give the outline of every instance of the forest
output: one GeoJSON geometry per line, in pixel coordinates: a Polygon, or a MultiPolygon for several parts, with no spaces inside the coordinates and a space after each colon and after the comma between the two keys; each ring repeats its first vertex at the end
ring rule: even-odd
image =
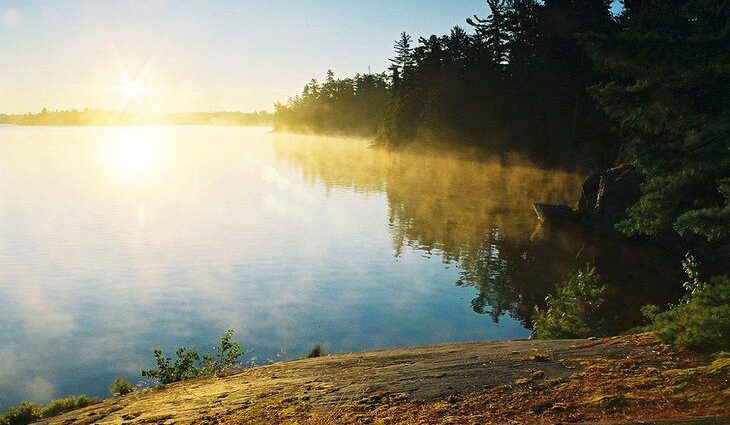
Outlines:
{"type": "Polygon", "coordinates": [[[336,79],[331,69],[321,83],[314,79],[285,104],[276,104],[274,127],[279,130],[374,137],[376,145],[394,148],[433,141],[480,146],[495,154],[517,153],[540,163],[569,168],[604,168],[617,163],[633,163],[646,178],[641,200],[630,210],[630,217],[619,225],[629,235],[656,235],[668,231],[688,238],[726,244],[730,238],[730,50],[727,2],[708,0],[624,0],[619,15],[611,14],[611,0],[487,0],[488,14],[466,18],[469,31],[457,26],[448,34],[417,38],[403,32],[396,43],[388,72],[336,79]]]}

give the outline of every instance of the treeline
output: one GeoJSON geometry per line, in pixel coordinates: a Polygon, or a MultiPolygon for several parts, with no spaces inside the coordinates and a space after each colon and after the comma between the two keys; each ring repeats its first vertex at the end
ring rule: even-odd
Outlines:
{"type": "Polygon", "coordinates": [[[328,69],[324,82],[320,83],[315,79],[306,84],[301,95],[291,98],[286,105],[276,102],[274,127],[278,130],[311,133],[320,133],[367,136],[376,136],[390,100],[389,85],[389,78],[385,73],[375,74],[357,74],[352,78],[336,79],[332,71],[328,69]]]}
{"type": "Polygon", "coordinates": [[[136,113],[86,109],[81,111],[72,110],[49,111],[44,108],[40,113],[34,113],[9,115],[0,113],[0,124],[31,125],[81,126],[88,125],[138,125],[161,124],[196,125],[235,125],[248,126],[271,125],[273,118],[266,110],[252,113],[232,112],[208,112],[174,113],[167,114],[159,113],[136,113]]]}
{"type": "Polygon", "coordinates": [[[586,158],[609,158],[614,151],[605,142],[608,128],[604,115],[596,109],[585,88],[598,82],[598,75],[578,42],[577,35],[589,31],[607,34],[615,30],[615,23],[609,10],[611,1],[605,0],[558,1],[512,0],[487,0],[491,14],[485,18],[475,16],[466,20],[474,33],[456,27],[448,35],[420,38],[414,47],[410,36],[404,33],[396,43],[391,69],[393,95],[379,135],[379,142],[389,145],[398,145],[419,139],[443,139],[454,142],[480,143],[496,151],[517,151],[542,160],[557,161],[582,156],[586,158]]]}
{"type": "Polygon", "coordinates": [[[447,35],[422,37],[415,41],[404,32],[396,43],[392,65],[386,75],[375,76],[387,92],[388,98],[378,95],[368,116],[345,110],[343,103],[356,105],[357,110],[367,109],[357,99],[372,99],[367,88],[359,91],[360,97],[351,97],[351,90],[338,90],[347,80],[335,80],[330,72],[322,87],[336,88],[322,95],[315,81],[307,86],[301,96],[294,98],[286,105],[278,105],[275,124],[279,128],[356,134],[359,126],[378,130],[363,134],[377,133],[377,141],[383,145],[398,146],[417,140],[432,139],[454,143],[480,144],[500,152],[509,150],[532,154],[542,160],[576,156],[610,158],[617,148],[607,143],[608,125],[605,115],[598,111],[586,88],[601,81],[587,54],[579,44],[577,35],[588,31],[604,34],[615,32],[619,25],[610,13],[610,0],[557,1],[515,0],[487,0],[491,14],[483,19],[477,16],[467,19],[471,32],[457,26],[447,35]],[[347,119],[339,121],[340,114],[346,114],[347,119]]]}
{"type": "Polygon", "coordinates": [[[611,0],[486,0],[490,15],[466,19],[472,32],[456,27],[448,35],[423,37],[416,42],[404,32],[396,43],[389,73],[369,77],[378,81],[377,88],[357,88],[356,79],[336,80],[330,71],[324,84],[309,83],[301,95],[276,108],[275,128],[349,134],[375,135],[377,144],[396,147],[430,139],[479,145],[497,153],[517,152],[537,161],[564,166],[608,166],[617,162],[633,162],[645,178],[642,198],[630,211],[630,217],[618,226],[626,233],[653,236],[678,234],[686,238],[726,245],[730,240],[730,8],[725,0],[623,0],[621,13],[616,17],[610,12],[611,0]]]}

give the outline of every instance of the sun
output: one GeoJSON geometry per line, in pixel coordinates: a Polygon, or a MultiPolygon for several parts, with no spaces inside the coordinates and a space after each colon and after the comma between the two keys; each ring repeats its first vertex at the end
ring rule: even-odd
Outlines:
{"type": "Polygon", "coordinates": [[[124,90],[127,100],[133,100],[140,103],[143,90],[142,86],[138,82],[134,81],[127,81],[124,86],[124,90]]]}
{"type": "Polygon", "coordinates": [[[115,57],[123,83],[115,86],[115,90],[120,91],[123,95],[117,108],[120,112],[126,110],[131,102],[133,108],[138,109],[142,108],[143,102],[149,95],[152,91],[148,84],[145,83],[146,78],[156,59],[157,55],[155,54],[147,60],[142,68],[136,75],[129,72],[128,69],[116,54],[115,57]]]}
{"type": "Polygon", "coordinates": [[[142,78],[133,79],[125,78],[123,83],[116,88],[122,92],[122,98],[117,108],[118,111],[126,110],[129,105],[135,108],[142,107],[144,99],[147,96],[149,89],[143,82],[142,78]]]}

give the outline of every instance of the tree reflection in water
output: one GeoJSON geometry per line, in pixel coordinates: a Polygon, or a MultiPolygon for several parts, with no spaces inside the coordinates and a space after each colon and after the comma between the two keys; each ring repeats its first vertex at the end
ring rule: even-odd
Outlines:
{"type": "Polygon", "coordinates": [[[537,222],[531,207],[532,202],[576,203],[583,176],[577,173],[542,169],[529,164],[486,159],[474,160],[475,152],[414,152],[407,150],[395,153],[369,147],[364,140],[278,135],[275,142],[276,157],[299,166],[305,178],[328,187],[346,187],[361,193],[385,193],[388,203],[388,216],[395,257],[401,256],[404,247],[440,255],[445,264],[455,264],[461,269],[456,285],[476,288],[478,294],[470,302],[475,312],[489,315],[496,322],[503,314],[509,314],[529,328],[534,305],[541,305],[565,274],[588,262],[594,263],[609,291],[604,313],[609,323],[617,330],[629,328],[641,321],[639,306],[650,303],[661,304],[676,298],[681,280],[679,261],[675,256],[644,243],[615,240],[588,233],[576,227],[536,227],[537,222]]]}

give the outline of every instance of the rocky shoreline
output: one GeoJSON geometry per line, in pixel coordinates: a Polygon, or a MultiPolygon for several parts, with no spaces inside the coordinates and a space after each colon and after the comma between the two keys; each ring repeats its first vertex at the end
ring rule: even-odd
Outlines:
{"type": "Polygon", "coordinates": [[[618,235],[615,225],[627,217],[627,210],[638,201],[641,195],[640,187],[643,180],[642,176],[633,166],[624,164],[602,172],[593,174],[586,178],[583,184],[579,201],[576,208],[563,204],[558,205],[539,203],[533,205],[539,220],[543,223],[548,224],[581,223],[594,230],[603,233],[618,235]]]}
{"type": "Polygon", "coordinates": [[[681,238],[675,233],[671,231],[662,232],[649,238],[643,237],[629,237],[617,230],[616,225],[628,217],[628,210],[641,199],[641,186],[644,181],[643,175],[630,164],[622,164],[610,169],[592,174],[585,179],[582,187],[579,200],[576,207],[565,204],[534,203],[533,208],[541,225],[557,227],[576,227],[586,232],[604,237],[635,243],[647,243],[659,246],[680,256],[687,252],[693,252],[707,268],[709,274],[726,274],[730,272],[730,245],[721,246],[700,240],[689,240],[681,238]]]}
{"type": "Polygon", "coordinates": [[[632,336],[584,340],[478,342],[344,354],[279,363],[242,370],[220,377],[191,380],[115,398],[41,422],[47,424],[179,424],[298,423],[324,424],[375,423],[481,423],[558,423],[562,422],[615,423],[622,421],[643,421],[627,423],[686,424],[709,424],[730,423],[730,365],[708,357],[691,354],[659,345],[650,334],[632,336]]]}

